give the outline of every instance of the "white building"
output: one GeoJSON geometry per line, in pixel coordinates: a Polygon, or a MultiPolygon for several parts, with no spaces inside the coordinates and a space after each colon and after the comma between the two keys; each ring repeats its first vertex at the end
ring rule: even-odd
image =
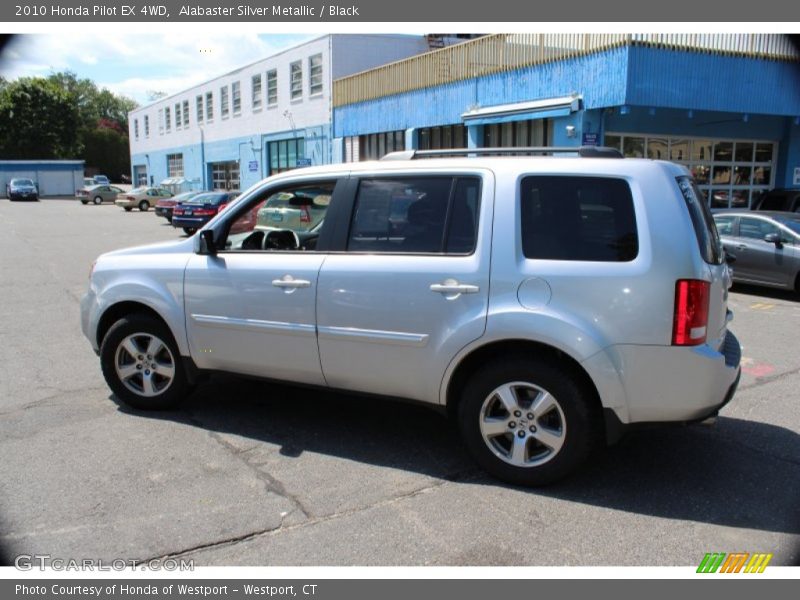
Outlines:
{"type": "Polygon", "coordinates": [[[169,179],[176,189],[243,189],[271,174],[299,166],[323,164],[332,162],[332,80],[430,50],[425,36],[329,34],[312,40],[131,112],[129,118],[132,172],[134,184],[159,184],[169,179]]]}

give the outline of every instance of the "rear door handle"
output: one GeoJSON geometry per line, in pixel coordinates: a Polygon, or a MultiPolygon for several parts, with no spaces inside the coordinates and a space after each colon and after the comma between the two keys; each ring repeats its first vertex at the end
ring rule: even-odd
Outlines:
{"type": "Polygon", "coordinates": [[[441,283],[431,284],[430,289],[431,291],[444,294],[463,294],[476,293],[480,290],[479,286],[467,284],[461,284],[454,280],[448,279],[441,283]]]}
{"type": "Polygon", "coordinates": [[[290,275],[286,275],[279,279],[275,279],[271,282],[273,286],[286,289],[307,288],[311,286],[311,281],[300,279],[295,279],[290,275]]]}

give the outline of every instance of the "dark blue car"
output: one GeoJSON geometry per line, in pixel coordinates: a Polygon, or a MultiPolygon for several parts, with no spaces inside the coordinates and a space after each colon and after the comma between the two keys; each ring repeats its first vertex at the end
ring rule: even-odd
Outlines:
{"type": "Polygon", "coordinates": [[[217,215],[220,210],[239,195],[239,191],[233,192],[216,191],[199,194],[187,201],[179,203],[173,208],[172,225],[177,228],[181,228],[189,235],[193,234],[200,228],[217,215]]]}
{"type": "Polygon", "coordinates": [[[38,200],[38,190],[32,179],[22,178],[15,178],[10,180],[6,187],[6,193],[9,200],[38,200]]]}

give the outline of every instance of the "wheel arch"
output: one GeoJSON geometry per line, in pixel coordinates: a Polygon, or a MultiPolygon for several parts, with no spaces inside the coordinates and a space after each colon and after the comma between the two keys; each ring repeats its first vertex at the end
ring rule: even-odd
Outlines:
{"type": "Polygon", "coordinates": [[[96,339],[98,347],[100,347],[109,329],[119,320],[127,316],[134,314],[142,314],[154,318],[164,325],[171,334],[176,344],[180,349],[179,339],[176,333],[163,316],[150,306],[140,302],[134,301],[121,301],[107,307],[100,317],[97,328],[96,339]]]}
{"type": "Polygon", "coordinates": [[[443,383],[446,387],[445,395],[446,409],[449,417],[455,417],[462,389],[471,374],[488,362],[511,356],[526,356],[549,359],[570,370],[589,391],[599,411],[603,408],[597,385],[587,371],[574,357],[560,349],[542,342],[523,339],[511,339],[490,342],[473,349],[459,360],[448,379],[443,383]]]}

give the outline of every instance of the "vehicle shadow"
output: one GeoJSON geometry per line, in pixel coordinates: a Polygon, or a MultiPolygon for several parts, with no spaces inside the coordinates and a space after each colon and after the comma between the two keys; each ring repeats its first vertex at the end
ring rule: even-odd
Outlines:
{"type": "Polygon", "coordinates": [[[750,285],[741,283],[734,283],[731,289],[731,292],[780,300],[792,302],[796,302],[800,301],[800,295],[792,291],[766,287],[750,285]]]}
{"type": "Polygon", "coordinates": [[[468,456],[453,425],[440,414],[425,407],[324,391],[219,377],[198,387],[179,411],[148,413],[132,410],[112,396],[121,411],[141,418],[166,419],[218,433],[231,434],[278,447],[281,455],[290,458],[311,452],[394,469],[401,469],[446,480],[517,489],[535,496],[543,496],[644,515],[800,535],[800,435],[788,429],[766,423],[721,417],[716,427],[692,426],[661,427],[632,432],[618,444],[602,452],[586,466],[566,480],[547,487],[530,489],[508,486],[486,475],[468,456]]]}

